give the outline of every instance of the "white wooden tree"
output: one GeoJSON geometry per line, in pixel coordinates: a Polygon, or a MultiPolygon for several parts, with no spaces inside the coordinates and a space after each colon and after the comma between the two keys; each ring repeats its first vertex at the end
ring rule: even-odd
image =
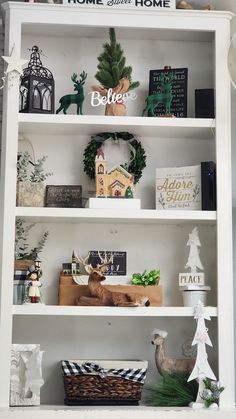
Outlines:
{"type": "Polygon", "coordinates": [[[208,362],[208,358],[206,350],[206,345],[213,346],[208,334],[208,330],[205,325],[205,320],[211,320],[209,316],[207,315],[203,305],[200,301],[195,308],[194,318],[196,319],[197,323],[197,327],[195,335],[193,340],[192,345],[197,345],[197,353],[196,362],[194,366],[193,370],[189,378],[188,377],[188,382],[198,378],[199,386],[196,402],[191,404],[191,407],[198,408],[205,407],[201,396],[204,389],[204,385],[203,381],[206,377],[213,380],[217,380],[208,362]]]}
{"type": "Polygon", "coordinates": [[[198,269],[202,270],[204,269],[200,259],[199,252],[199,247],[201,247],[201,244],[199,239],[197,227],[195,227],[189,235],[189,239],[186,246],[190,246],[190,249],[187,263],[186,264],[185,268],[190,268],[190,269],[192,273],[196,273],[198,269]]]}

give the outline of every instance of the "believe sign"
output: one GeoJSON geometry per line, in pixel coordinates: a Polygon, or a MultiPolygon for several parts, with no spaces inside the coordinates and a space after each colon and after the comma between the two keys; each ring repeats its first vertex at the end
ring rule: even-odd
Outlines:
{"type": "Polygon", "coordinates": [[[69,5],[84,6],[88,7],[89,6],[93,7],[95,6],[100,7],[107,8],[111,7],[123,9],[140,9],[142,10],[147,9],[170,10],[176,8],[176,0],[63,0],[63,4],[69,5]]]}

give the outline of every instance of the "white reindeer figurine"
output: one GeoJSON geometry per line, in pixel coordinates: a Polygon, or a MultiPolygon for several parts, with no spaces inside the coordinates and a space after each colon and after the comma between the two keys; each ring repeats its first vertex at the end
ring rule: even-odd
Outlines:
{"type": "Polygon", "coordinates": [[[166,373],[179,372],[187,375],[191,373],[196,362],[196,358],[168,358],[165,353],[165,349],[164,345],[165,339],[168,334],[167,332],[159,329],[154,329],[153,334],[152,340],[152,344],[156,346],[155,354],[155,358],[156,366],[158,371],[162,376],[166,373]]]}

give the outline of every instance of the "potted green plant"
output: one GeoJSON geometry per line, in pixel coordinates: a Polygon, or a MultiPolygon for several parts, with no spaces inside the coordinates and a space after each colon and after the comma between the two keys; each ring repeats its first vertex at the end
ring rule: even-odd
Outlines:
{"type": "Polygon", "coordinates": [[[45,188],[44,181],[53,173],[45,173],[43,167],[47,157],[43,156],[33,163],[30,155],[27,151],[19,154],[17,164],[17,206],[34,207],[39,207],[44,206],[44,196],[45,188]],[[30,170],[30,166],[32,166],[34,170],[30,170]]]}
{"type": "Polygon", "coordinates": [[[138,273],[134,273],[132,276],[132,281],[130,282],[134,285],[150,286],[151,285],[158,285],[160,280],[160,270],[155,270],[147,271],[146,268],[142,274],[138,273]]]}
{"type": "Polygon", "coordinates": [[[48,235],[48,231],[45,231],[38,241],[37,245],[30,249],[29,242],[29,233],[34,226],[34,224],[28,224],[20,218],[17,218],[15,225],[15,269],[22,270],[27,270],[30,265],[32,265],[39,254],[43,249],[47,240],[48,235]]]}

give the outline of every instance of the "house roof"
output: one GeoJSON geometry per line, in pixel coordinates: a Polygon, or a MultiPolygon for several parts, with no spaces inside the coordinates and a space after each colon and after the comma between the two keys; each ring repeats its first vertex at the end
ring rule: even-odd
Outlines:
{"type": "Polygon", "coordinates": [[[126,177],[131,180],[133,176],[132,174],[131,174],[121,166],[120,165],[116,165],[108,172],[107,173],[107,174],[111,174],[112,172],[116,171],[116,170],[120,172],[126,177]]]}

